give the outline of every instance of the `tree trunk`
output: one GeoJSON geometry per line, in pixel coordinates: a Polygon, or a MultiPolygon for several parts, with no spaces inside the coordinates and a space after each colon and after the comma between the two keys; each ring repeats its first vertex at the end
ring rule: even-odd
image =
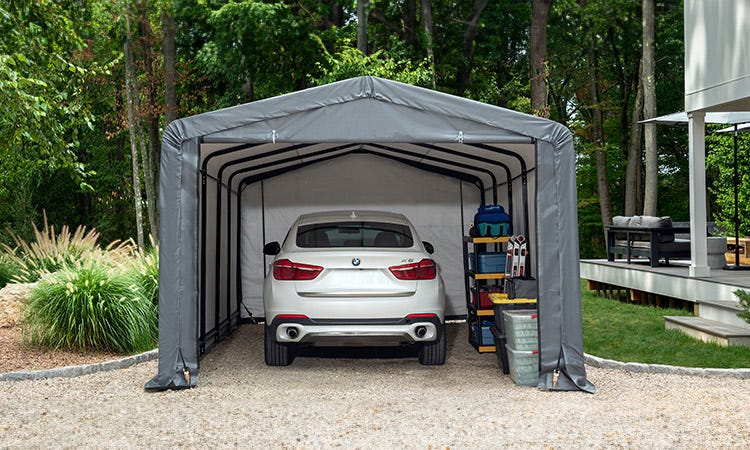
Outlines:
{"type": "Polygon", "coordinates": [[[343,8],[340,3],[337,2],[332,5],[331,21],[331,25],[339,27],[339,28],[344,26],[344,13],[343,8]]]}
{"type": "MultiPolygon", "coordinates": [[[[144,139],[142,127],[137,127],[141,154],[146,192],[149,229],[151,237],[155,243],[158,232],[158,200],[156,192],[156,171],[159,166],[160,145],[159,132],[159,104],[157,78],[153,68],[153,52],[151,42],[155,39],[148,20],[145,16],[146,6],[139,5],[141,44],[143,50],[144,66],[146,74],[146,90],[149,104],[146,109],[146,115],[148,126],[148,140],[144,139]]],[[[136,95],[140,91],[136,82],[135,87],[136,95]]]]}
{"type": "Polygon", "coordinates": [[[465,91],[471,84],[471,80],[472,64],[474,52],[474,43],[478,31],[479,19],[481,14],[488,4],[488,0],[475,0],[473,7],[471,18],[467,23],[463,39],[463,60],[459,67],[457,79],[458,83],[458,89],[459,95],[463,95],[465,91]]]}
{"type": "Polygon", "coordinates": [[[125,12],[126,28],[126,34],[125,38],[124,49],[126,72],[126,87],[128,118],[131,152],[133,179],[134,199],[134,203],[136,219],[137,244],[140,249],[144,249],[144,234],[143,230],[142,199],[139,168],[139,162],[136,133],[135,88],[135,71],[130,39],[131,41],[130,28],[130,7],[127,3],[125,12]]]}
{"type": "Polygon", "coordinates": [[[548,96],[546,80],[548,74],[546,57],[547,49],[547,29],[548,17],[551,6],[552,0],[532,0],[532,11],[530,37],[530,72],[531,106],[533,114],[542,117],[549,117],[548,96]]]}
{"type": "MultiPolygon", "coordinates": [[[[146,193],[149,230],[150,235],[155,241],[158,234],[158,225],[156,217],[156,207],[157,199],[154,186],[154,180],[150,154],[149,154],[147,141],[144,136],[142,127],[136,118],[135,125],[137,133],[137,139],[140,150],[141,160],[144,177],[144,181],[146,193]]],[[[134,84],[134,94],[138,95],[137,85],[134,84]]],[[[135,108],[137,112],[137,103],[134,103],[135,108]]]]}
{"type": "Polygon", "coordinates": [[[175,43],[176,27],[171,5],[169,1],[165,1],[161,14],[163,38],[162,39],[162,48],[164,69],[165,85],[165,127],[178,117],[178,112],[176,96],[175,68],[176,66],[176,47],[175,43]]]}
{"type": "Polygon", "coordinates": [[[433,22],[431,2],[430,0],[421,0],[422,18],[425,36],[427,56],[430,66],[433,89],[436,89],[436,82],[435,63],[433,43],[433,22]]]}
{"type": "MultiPolygon", "coordinates": [[[[642,72],[644,95],[644,119],[656,118],[656,104],[654,62],[654,0],[643,0],[642,12],[643,18],[643,43],[642,72]]],[[[645,169],[644,215],[657,215],[658,181],[658,156],[656,138],[656,124],[650,123],[645,125],[645,169]]]]}
{"type": "Polygon", "coordinates": [[[632,115],[631,126],[631,135],[628,149],[625,184],[625,193],[624,216],[632,216],[637,214],[637,204],[640,177],[638,176],[641,169],[641,148],[642,126],[639,122],[641,118],[641,111],[643,107],[643,84],[641,79],[638,84],[632,115]]]}
{"type": "Polygon", "coordinates": [[[589,92],[591,99],[591,109],[592,113],[591,126],[591,138],[594,146],[595,162],[597,177],[597,184],[601,215],[604,226],[612,223],[612,210],[609,192],[609,186],[607,172],[607,160],[604,148],[603,125],[603,119],[599,97],[598,68],[598,55],[593,45],[590,52],[589,83],[589,92]]]}
{"type": "Polygon", "coordinates": [[[416,37],[416,30],[417,4],[417,0],[407,0],[407,8],[406,17],[404,21],[405,32],[405,41],[412,46],[416,45],[417,42],[416,37]]]}
{"type": "Polygon", "coordinates": [[[358,23],[357,28],[357,49],[364,54],[367,55],[367,6],[370,0],[357,0],[357,19],[358,23]]]}

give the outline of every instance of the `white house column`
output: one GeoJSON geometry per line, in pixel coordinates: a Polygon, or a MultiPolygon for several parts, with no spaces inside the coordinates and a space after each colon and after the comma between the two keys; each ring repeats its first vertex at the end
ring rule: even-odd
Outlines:
{"type": "Polygon", "coordinates": [[[689,129],[689,191],[691,254],[691,263],[688,274],[692,277],[710,277],[710,269],[707,263],[706,185],[705,176],[705,112],[701,111],[688,113],[689,119],[688,125],[689,129]]]}

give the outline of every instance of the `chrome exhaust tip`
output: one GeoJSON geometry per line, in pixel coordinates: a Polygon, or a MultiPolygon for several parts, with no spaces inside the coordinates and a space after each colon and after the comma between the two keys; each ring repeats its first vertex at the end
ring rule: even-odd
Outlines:
{"type": "Polygon", "coordinates": [[[416,336],[420,338],[424,338],[427,333],[427,328],[424,326],[418,326],[415,330],[415,332],[416,336]]]}
{"type": "Polygon", "coordinates": [[[299,334],[299,330],[295,327],[288,327],[286,331],[287,336],[291,339],[295,339],[297,338],[299,334]]]}

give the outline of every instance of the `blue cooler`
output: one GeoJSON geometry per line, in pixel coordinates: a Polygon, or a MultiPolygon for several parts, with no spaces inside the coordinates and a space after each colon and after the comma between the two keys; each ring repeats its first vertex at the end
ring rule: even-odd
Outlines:
{"type": "Polygon", "coordinates": [[[476,273],[504,273],[506,266],[506,253],[502,252],[478,252],[476,255],[476,273]]]}

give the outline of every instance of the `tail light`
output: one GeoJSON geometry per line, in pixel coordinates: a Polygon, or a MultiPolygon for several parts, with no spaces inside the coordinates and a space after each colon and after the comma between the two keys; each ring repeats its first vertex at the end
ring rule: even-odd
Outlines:
{"type": "Polygon", "coordinates": [[[310,318],[306,315],[302,314],[280,314],[275,317],[277,319],[308,319],[310,318]]]}
{"type": "Polygon", "coordinates": [[[405,317],[408,319],[429,319],[438,318],[437,314],[433,313],[411,313],[413,314],[409,314],[405,317]]]}
{"type": "Polygon", "coordinates": [[[273,262],[273,277],[278,280],[286,280],[303,281],[315,279],[323,269],[323,267],[298,263],[293,262],[287,259],[284,259],[273,262]]]}
{"type": "Polygon", "coordinates": [[[432,259],[423,259],[417,263],[413,263],[402,265],[389,267],[389,269],[396,278],[400,280],[428,280],[436,278],[437,273],[436,264],[432,259]]]}

